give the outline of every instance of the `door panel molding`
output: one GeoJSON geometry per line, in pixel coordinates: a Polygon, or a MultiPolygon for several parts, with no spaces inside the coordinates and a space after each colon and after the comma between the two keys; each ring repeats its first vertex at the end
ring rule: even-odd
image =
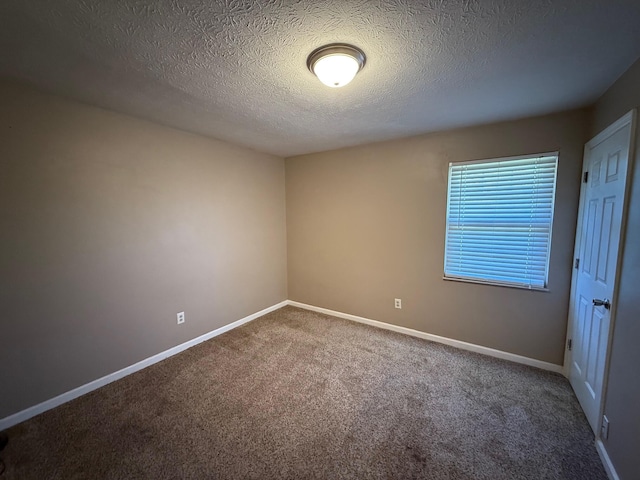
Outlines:
{"type": "Polygon", "coordinates": [[[590,160],[593,167],[588,177],[589,183],[581,183],[579,208],[574,249],[574,258],[581,258],[579,269],[574,269],[572,277],[567,335],[568,340],[573,337],[573,351],[565,350],[564,375],[571,379],[571,373],[579,364],[588,365],[580,374],[590,378],[589,389],[597,398],[598,412],[586,412],[597,439],[599,438],[606,393],[611,345],[614,328],[622,254],[623,255],[631,177],[635,152],[637,112],[633,109],[597,135],[586,144],[584,150],[582,178],[584,178],[590,160]],[[587,206],[586,195],[588,187],[602,187],[619,179],[622,156],[622,150],[610,152],[601,158],[591,158],[590,154],[599,145],[626,127],[630,127],[626,174],[622,198],[621,218],[613,218],[614,205],[611,198],[603,198],[596,206],[591,201],[587,206]],[[577,299],[578,276],[585,273],[602,285],[613,279],[613,290],[611,296],[612,305],[608,312],[602,307],[593,306],[589,300],[580,296],[580,303],[577,299]],[[615,275],[609,279],[614,269],[608,272],[607,261],[612,250],[607,240],[611,238],[612,232],[619,228],[620,234],[615,262],[615,275]],[[590,258],[596,231],[601,225],[601,249],[594,257],[590,258]],[[583,330],[574,332],[580,323],[579,316],[585,321],[588,315],[589,321],[582,324],[583,330]],[[591,352],[583,351],[582,345],[588,345],[594,340],[598,345],[592,344],[591,352]],[[593,377],[599,370],[603,373],[593,377]],[[586,358],[592,354],[597,358],[586,358]],[[578,334],[582,337],[582,341],[577,339],[578,334]],[[603,349],[604,355],[598,355],[603,349]]]}

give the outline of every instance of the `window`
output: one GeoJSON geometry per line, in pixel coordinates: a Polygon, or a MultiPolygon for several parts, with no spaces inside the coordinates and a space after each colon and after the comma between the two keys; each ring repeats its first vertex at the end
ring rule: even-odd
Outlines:
{"type": "Polygon", "coordinates": [[[546,289],[547,285],[558,155],[548,154],[449,164],[449,174],[444,276],[446,279],[512,286],[533,289],[546,289]]]}

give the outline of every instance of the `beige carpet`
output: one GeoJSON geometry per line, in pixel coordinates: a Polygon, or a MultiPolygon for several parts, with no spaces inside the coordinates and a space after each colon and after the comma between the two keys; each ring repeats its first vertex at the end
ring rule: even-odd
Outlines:
{"type": "Polygon", "coordinates": [[[566,379],[562,376],[287,306],[264,317],[10,429],[8,447],[2,455],[8,467],[1,479],[318,479],[574,479],[578,480],[607,479],[593,444],[593,436],[566,379]]]}

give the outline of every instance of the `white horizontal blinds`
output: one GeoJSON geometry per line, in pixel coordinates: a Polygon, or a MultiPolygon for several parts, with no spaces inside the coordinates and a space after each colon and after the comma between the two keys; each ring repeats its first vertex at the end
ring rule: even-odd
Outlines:
{"type": "Polygon", "coordinates": [[[546,288],[551,236],[557,164],[556,154],[534,158],[517,158],[450,165],[449,178],[446,250],[445,255],[445,277],[475,280],[534,288],[546,288]]]}

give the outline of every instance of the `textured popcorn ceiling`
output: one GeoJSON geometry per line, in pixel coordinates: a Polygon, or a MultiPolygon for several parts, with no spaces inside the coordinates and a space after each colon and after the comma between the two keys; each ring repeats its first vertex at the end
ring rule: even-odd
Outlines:
{"type": "Polygon", "coordinates": [[[461,126],[540,114],[590,104],[640,55],[640,0],[457,0],[396,1],[176,0],[1,0],[0,5],[0,75],[24,80],[42,89],[97,105],[283,156],[319,151],[461,126]],[[314,48],[330,42],[354,43],[367,53],[367,65],[349,86],[339,89],[326,88],[305,68],[306,57],[314,48]]]}

